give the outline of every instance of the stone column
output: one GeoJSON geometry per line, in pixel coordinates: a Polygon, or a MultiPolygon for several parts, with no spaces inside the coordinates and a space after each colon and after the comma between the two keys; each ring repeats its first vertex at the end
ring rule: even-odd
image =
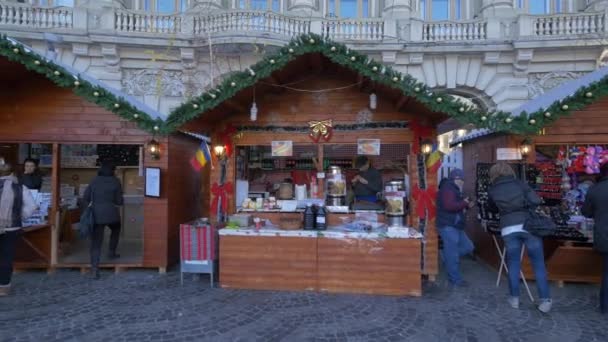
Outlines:
{"type": "Polygon", "coordinates": [[[321,7],[323,2],[318,2],[315,0],[283,0],[287,3],[286,10],[291,14],[295,14],[306,15],[317,14],[317,15],[321,14],[321,8],[317,6],[318,3],[321,7]]]}
{"type": "Polygon", "coordinates": [[[385,0],[384,5],[382,17],[387,18],[409,19],[411,15],[412,9],[412,0],[385,0]]]}

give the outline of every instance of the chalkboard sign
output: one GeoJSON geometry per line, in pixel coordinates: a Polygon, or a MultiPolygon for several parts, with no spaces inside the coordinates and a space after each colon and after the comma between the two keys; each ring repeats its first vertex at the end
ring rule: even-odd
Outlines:
{"type": "Polygon", "coordinates": [[[97,145],[97,153],[99,157],[98,160],[100,163],[105,162],[109,162],[117,166],[139,166],[139,155],[140,149],[139,145],[101,145],[97,145]]]}

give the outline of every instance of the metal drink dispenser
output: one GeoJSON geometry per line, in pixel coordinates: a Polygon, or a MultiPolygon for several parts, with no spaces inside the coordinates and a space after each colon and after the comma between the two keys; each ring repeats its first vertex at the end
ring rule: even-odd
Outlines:
{"type": "Polygon", "coordinates": [[[327,205],[332,206],[341,206],[345,205],[346,193],[346,179],[342,172],[341,168],[338,166],[330,166],[329,171],[326,177],[326,199],[327,205]]]}
{"type": "Polygon", "coordinates": [[[407,201],[405,185],[403,180],[392,180],[386,184],[384,195],[386,201],[385,212],[386,221],[389,226],[404,226],[405,219],[407,211],[407,201]]]}

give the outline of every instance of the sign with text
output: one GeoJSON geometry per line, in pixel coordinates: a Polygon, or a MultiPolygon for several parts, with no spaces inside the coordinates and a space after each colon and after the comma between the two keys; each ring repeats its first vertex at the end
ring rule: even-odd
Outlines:
{"type": "Polygon", "coordinates": [[[520,150],[517,148],[497,148],[496,157],[497,161],[521,160],[522,156],[520,150]]]}

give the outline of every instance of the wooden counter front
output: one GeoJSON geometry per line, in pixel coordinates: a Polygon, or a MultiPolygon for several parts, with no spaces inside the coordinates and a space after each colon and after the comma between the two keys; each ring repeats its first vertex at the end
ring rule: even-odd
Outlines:
{"type": "Polygon", "coordinates": [[[319,237],[317,246],[319,262],[318,267],[318,285],[320,291],[390,295],[398,295],[421,296],[421,244],[419,239],[340,239],[319,237]]]}
{"type": "Polygon", "coordinates": [[[274,290],[316,290],[317,244],[316,238],[303,237],[235,236],[220,236],[219,260],[220,268],[220,281],[223,288],[259,289],[274,290]]]}
{"type": "Polygon", "coordinates": [[[337,293],[361,293],[365,294],[421,296],[421,240],[413,238],[367,238],[360,235],[341,237],[323,232],[299,231],[266,231],[260,235],[250,230],[241,230],[241,232],[220,233],[220,283],[223,288],[278,290],[299,290],[322,291],[337,293]]]}

